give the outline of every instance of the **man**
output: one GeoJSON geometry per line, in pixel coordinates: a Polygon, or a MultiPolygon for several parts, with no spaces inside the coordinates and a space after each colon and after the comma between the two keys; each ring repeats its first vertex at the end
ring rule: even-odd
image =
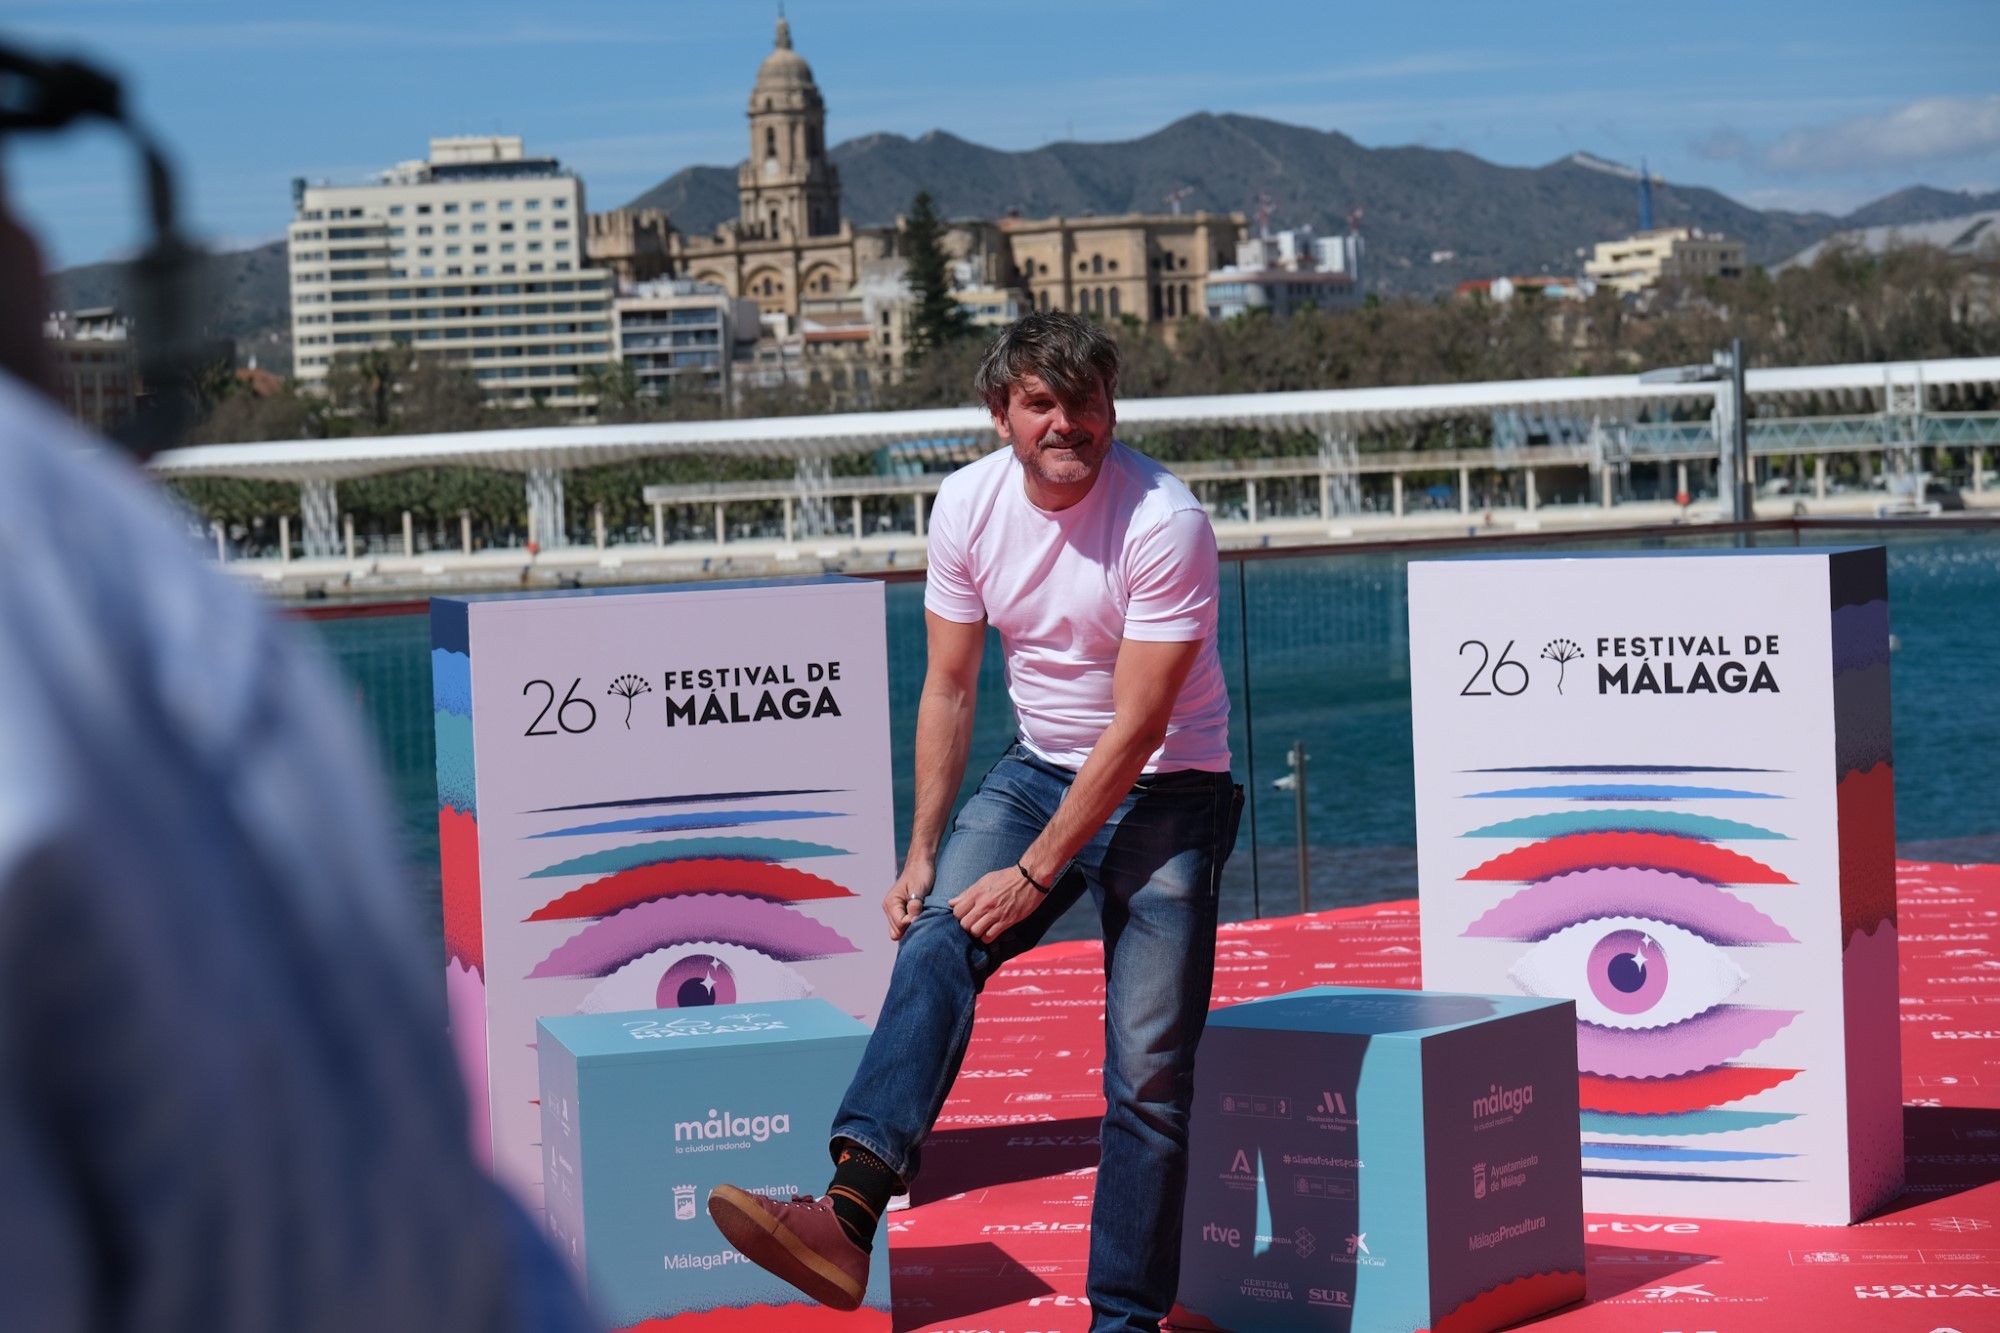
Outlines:
{"type": "Polygon", "coordinates": [[[12,218],[0,180],[0,1328],[52,1333],[350,1333],[354,1330],[568,1333],[590,1327],[568,1275],[519,1209],[474,1165],[436,982],[420,962],[408,890],[353,718],[323,666],[245,592],[200,563],[177,520],[130,463],[62,418],[48,399],[40,325],[45,313],[36,248],[12,218]]]}
{"type": "Polygon", "coordinates": [[[831,1131],[836,1170],[826,1198],[780,1204],[725,1184],[710,1197],[710,1214],[741,1252],[826,1304],[853,1309],[863,1292],[875,1227],[885,1202],[909,1182],[968,1045],[977,993],[1001,965],[1030,947],[1086,891],[1102,917],[1107,978],[1104,1116],[1087,1285],[1097,1330],[1156,1329],[1173,1302],[1178,1275],[1193,1061],[1210,995],[1218,876],[1234,841],[1240,797],[1229,776],[1228,699],[1216,649],[1217,556],[1205,510],[1167,470],[1114,440],[1118,350],[1105,334],[1072,314],[1031,313],[995,339],[975,383],[1006,446],[945,480],[932,513],[926,604],[929,663],[917,721],[914,819],[904,869],[883,902],[891,935],[902,942],[878,1025],[831,1131]],[[961,812],[940,854],[938,844],[967,759],[986,624],[999,630],[1020,735],[961,812]]]}

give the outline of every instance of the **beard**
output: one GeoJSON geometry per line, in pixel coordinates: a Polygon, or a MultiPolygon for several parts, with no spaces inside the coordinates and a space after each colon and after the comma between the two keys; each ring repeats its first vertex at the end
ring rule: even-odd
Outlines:
{"type": "Polygon", "coordinates": [[[1045,483],[1060,485],[1074,484],[1092,476],[1108,451],[1108,442],[1087,431],[1074,431],[1065,435],[1051,432],[1030,448],[1016,450],[1023,464],[1045,483]]]}

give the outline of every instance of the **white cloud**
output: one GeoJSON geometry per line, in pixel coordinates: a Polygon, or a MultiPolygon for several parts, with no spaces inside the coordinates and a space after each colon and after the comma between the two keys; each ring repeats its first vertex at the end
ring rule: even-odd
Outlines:
{"type": "Polygon", "coordinates": [[[1820,212],[1838,217],[1846,214],[1888,192],[1887,188],[1872,188],[1868,186],[1796,187],[1755,188],[1732,191],[1731,196],[1739,202],[1761,210],[1781,210],[1805,213],[1820,212]]]}
{"type": "Polygon", "coordinates": [[[2000,154],[2000,95],[1924,98],[1876,115],[1858,117],[1827,125],[1794,129],[1761,146],[1735,130],[1717,130],[1693,144],[1694,152],[1709,159],[1734,161],[1788,175],[1832,175],[1884,169],[1900,169],[1919,164],[1978,158],[2000,154]]]}

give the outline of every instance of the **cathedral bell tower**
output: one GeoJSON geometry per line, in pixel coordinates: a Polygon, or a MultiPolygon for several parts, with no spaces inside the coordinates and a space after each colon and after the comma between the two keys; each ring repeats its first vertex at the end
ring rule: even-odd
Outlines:
{"type": "Polygon", "coordinates": [[[761,64],[749,102],[750,156],[739,168],[740,234],[745,240],[792,240],[837,234],[840,229],[838,172],[826,159],[824,140],[824,104],[807,61],[793,50],[788,22],[781,16],[777,22],[775,48],[761,64]]]}

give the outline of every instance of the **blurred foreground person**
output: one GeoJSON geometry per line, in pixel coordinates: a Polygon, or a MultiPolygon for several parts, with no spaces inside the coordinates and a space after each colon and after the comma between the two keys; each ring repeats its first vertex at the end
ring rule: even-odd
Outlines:
{"type": "Polygon", "coordinates": [[[35,248],[12,217],[0,179],[0,1329],[34,1333],[168,1330],[207,1333],[564,1332],[589,1326],[566,1272],[521,1211],[474,1165],[438,988],[406,913],[409,890],[353,719],[323,665],[247,593],[200,563],[178,521],[125,456],[84,434],[42,395],[42,289],[35,248]]]}

